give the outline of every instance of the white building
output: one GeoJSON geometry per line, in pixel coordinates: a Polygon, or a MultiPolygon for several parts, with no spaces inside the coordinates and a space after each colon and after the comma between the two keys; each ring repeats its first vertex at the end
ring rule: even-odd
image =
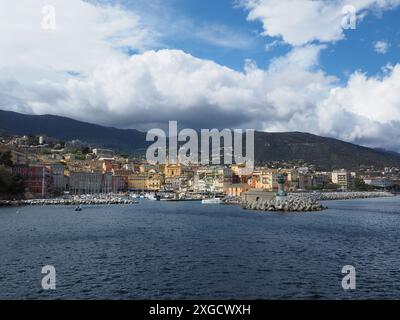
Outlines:
{"type": "Polygon", "coordinates": [[[340,186],[341,189],[346,190],[350,189],[352,185],[353,178],[352,177],[352,173],[343,169],[341,170],[333,171],[332,174],[332,183],[336,184],[336,185],[340,186]]]}
{"type": "Polygon", "coordinates": [[[364,179],[364,182],[368,185],[369,185],[382,188],[388,188],[392,187],[395,184],[393,180],[382,178],[372,178],[370,179],[364,179]]]}

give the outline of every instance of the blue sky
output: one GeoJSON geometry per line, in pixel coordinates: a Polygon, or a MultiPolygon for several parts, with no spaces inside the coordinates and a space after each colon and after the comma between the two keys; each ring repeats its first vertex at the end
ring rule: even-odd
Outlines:
{"type": "MultiPolygon", "coordinates": [[[[237,70],[243,69],[245,59],[251,59],[257,62],[258,67],[266,68],[272,59],[283,55],[290,51],[291,45],[281,42],[267,51],[266,45],[282,40],[278,37],[262,36],[263,28],[261,21],[247,21],[248,11],[243,9],[236,0],[165,0],[162,5],[163,11],[178,20],[190,21],[192,27],[196,28],[210,26],[221,27],[221,38],[229,29],[229,33],[237,35],[240,39],[248,41],[245,45],[234,48],[211,42],[201,38],[183,34],[173,34],[164,38],[164,47],[178,48],[190,53],[199,58],[208,59],[237,70]]],[[[323,70],[345,81],[351,73],[360,70],[370,75],[379,74],[383,66],[389,63],[394,64],[399,63],[400,51],[400,31],[399,26],[400,8],[388,11],[370,13],[359,22],[356,29],[344,31],[346,38],[329,44],[327,49],[322,52],[320,58],[320,64],[323,70]],[[384,54],[376,53],[373,43],[384,40],[390,45],[388,52],[384,54]]],[[[117,2],[128,8],[140,8],[151,11],[154,7],[141,1],[127,1],[117,2]]]]}
{"type": "Polygon", "coordinates": [[[326,72],[347,79],[348,75],[357,70],[360,70],[370,75],[380,74],[382,67],[389,63],[393,65],[399,63],[400,53],[400,30],[399,26],[400,18],[400,9],[384,12],[382,16],[376,15],[370,15],[360,22],[356,30],[346,30],[346,39],[330,45],[328,50],[321,55],[321,65],[326,72]],[[387,41],[390,45],[387,54],[380,54],[375,51],[373,44],[382,40],[387,41]]]}
{"type": "Polygon", "coordinates": [[[109,126],[146,130],[165,126],[171,120],[176,120],[183,128],[247,128],[272,132],[297,131],[314,133],[368,146],[400,151],[400,142],[392,138],[400,135],[400,0],[124,0],[19,0],[18,6],[14,2],[0,1],[0,109],[36,114],[55,114],[109,126]],[[357,25],[355,30],[343,28],[344,10],[349,4],[356,13],[357,25]]]}

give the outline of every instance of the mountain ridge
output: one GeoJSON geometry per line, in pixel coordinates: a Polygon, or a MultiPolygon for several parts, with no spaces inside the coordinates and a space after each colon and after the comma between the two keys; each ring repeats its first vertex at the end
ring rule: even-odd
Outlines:
{"type": "MultiPolygon", "coordinates": [[[[309,133],[299,132],[283,132],[279,133],[255,132],[255,160],[259,163],[274,161],[288,161],[301,159],[310,164],[314,164],[321,169],[337,169],[341,168],[356,169],[361,165],[373,165],[377,167],[394,166],[400,167],[400,154],[392,151],[368,148],[333,138],[323,137],[309,133]]],[[[146,133],[133,129],[120,129],[112,127],[108,127],[54,115],[30,115],[9,111],[0,110],[0,131],[22,135],[41,134],[67,141],[77,139],[89,143],[93,146],[111,148],[119,152],[134,153],[145,150],[149,144],[146,140],[146,133]]]]}
{"type": "Polygon", "coordinates": [[[132,152],[146,147],[145,140],[146,134],[135,129],[121,129],[113,128],[76,120],[70,118],[48,114],[44,115],[30,115],[9,111],[0,110],[0,130],[13,134],[27,135],[34,134],[45,134],[48,136],[68,141],[78,139],[97,146],[102,146],[115,149],[119,151],[125,151],[132,152]]]}

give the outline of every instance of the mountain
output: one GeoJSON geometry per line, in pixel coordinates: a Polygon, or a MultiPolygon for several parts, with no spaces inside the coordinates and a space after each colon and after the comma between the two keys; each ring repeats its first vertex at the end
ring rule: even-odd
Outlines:
{"type": "MultiPolygon", "coordinates": [[[[322,137],[306,133],[297,132],[283,133],[277,133],[255,132],[255,156],[257,162],[280,161],[287,161],[301,159],[310,164],[315,164],[321,169],[328,170],[338,168],[356,169],[361,165],[381,167],[390,166],[400,167],[400,154],[384,150],[367,148],[335,139],[322,137]]],[[[0,132],[5,131],[9,133],[22,135],[37,134],[43,134],[66,141],[77,139],[89,143],[93,146],[111,148],[120,152],[130,153],[143,151],[148,145],[145,140],[146,134],[137,130],[131,129],[126,130],[92,124],[52,115],[26,115],[18,113],[0,110],[0,132]]]]}
{"type": "Polygon", "coordinates": [[[296,132],[286,133],[275,133],[257,132],[255,136],[255,153],[256,161],[273,161],[301,159],[310,164],[315,164],[321,169],[327,170],[344,168],[351,169],[358,169],[360,165],[381,167],[390,166],[400,167],[400,153],[384,151],[377,149],[373,149],[341,141],[336,139],[323,137],[307,133],[296,132]]]}
{"type": "Polygon", "coordinates": [[[35,134],[44,134],[50,137],[57,138],[66,141],[77,139],[88,143],[94,146],[101,146],[107,148],[111,148],[117,151],[130,153],[142,149],[146,148],[146,134],[137,130],[131,129],[124,130],[92,124],[75,120],[69,118],[51,115],[28,115],[12,112],[0,110],[0,131],[2,130],[12,134],[26,135],[35,134]]]}

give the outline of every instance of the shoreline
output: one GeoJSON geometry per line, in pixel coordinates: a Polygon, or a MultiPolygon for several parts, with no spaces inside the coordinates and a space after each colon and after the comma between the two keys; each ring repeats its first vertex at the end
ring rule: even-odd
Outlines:
{"type": "MultiPolygon", "coordinates": [[[[0,207],[38,206],[48,206],[52,205],[59,206],[97,205],[130,205],[139,203],[136,199],[129,199],[124,197],[108,198],[94,198],[92,199],[83,198],[59,199],[42,199],[20,200],[0,200],[0,207]]],[[[395,195],[388,192],[312,192],[308,193],[290,193],[288,196],[288,200],[295,199],[315,203],[319,201],[350,200],[375,198],[394,197],[395,195]]],[[[198,201],[200,200],[172,200],[175,202],[189,202],[198,201]]],[[[237,205],[242,204],[249,208],[256,205],[243,203],[237,203],[237,205]]],[[[160,202],[168,202],[166,199],[160,202]]]]}
{"type": "Polygon", "coordinates": [[[91,205],[129,205],[138,204],[138,200],[126,199],[35,199],[31,200],[18,200],[14,201],[0,200],[0,207],[12,207],[35,206],[68,206],[91,205]]]}

